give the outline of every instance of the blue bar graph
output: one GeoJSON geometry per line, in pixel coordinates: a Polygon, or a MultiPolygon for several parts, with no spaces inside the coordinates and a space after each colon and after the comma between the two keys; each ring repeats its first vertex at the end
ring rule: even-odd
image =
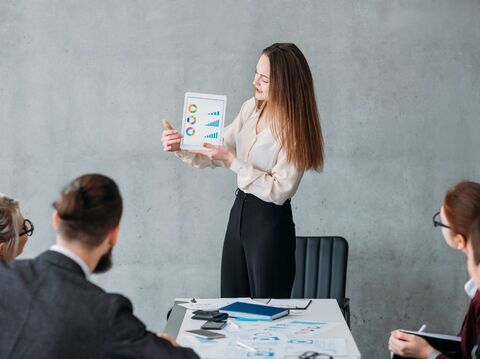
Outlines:
{"type": "Polygon", "coordinates": [[[205,138],[219,139],[218,138],[218,132],[216,132],[205,136],[205,138]]]}
{"type": "Polygon", "coordinates": [[[208,115],[219,116],[220,115],[220,111],[216,111],[212,112],[209,112],[208,115]]]}
{"type": "Polygon", "coordinates": [[[218,127],[219,127],[220,123],[220,121],[218,120],[214,121],[213,121],[206,124],[205,126],[218,127]]]}

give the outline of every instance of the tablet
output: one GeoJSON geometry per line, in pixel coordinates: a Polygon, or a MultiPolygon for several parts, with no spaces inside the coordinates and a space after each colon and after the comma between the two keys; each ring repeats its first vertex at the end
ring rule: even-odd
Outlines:
{"type": "Polygon", "coordinates": [[[185,95],[182,124],[182,138],[180,147],[187,150],[198,149],[204,149],[203,143],[209,143],[217,145],[222,144],[224,123],[226,106],[226,96],[188,92],[185,95]]]}

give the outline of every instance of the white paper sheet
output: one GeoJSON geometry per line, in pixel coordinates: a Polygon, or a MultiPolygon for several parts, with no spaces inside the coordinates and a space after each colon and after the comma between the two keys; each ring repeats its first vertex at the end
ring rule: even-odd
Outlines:
{"type": "Polygon", "coordinates": [[[298,356],[307,351],[312,351],[325,354],[328,354],[335,357],[340,356],[347,356],[346,340],[339,338],[326,339],[310,338],[292,338],[287,341],[285,355],[298,356]]]}
{"type": "Polygon", "coordinates": [[[221,332],[227,336],[223,339],[207,340],[195,337],[189,339],[194,349],[202,358],[246,358],[257,357],[282,358],[286,355],[297,356],[309,350],[337,356],[347,356],[346,340],[334,338],[325,339],[316,337],[320,334],[338,325],[336,322],[325,322],[294,320],[271,322],[260,321],[254,322],[245,322],[233,319],[229,319],[230,324],[225,327],[221,332]],[[248,350],[247,347],[255,349],[255,351],[248,350]]]}

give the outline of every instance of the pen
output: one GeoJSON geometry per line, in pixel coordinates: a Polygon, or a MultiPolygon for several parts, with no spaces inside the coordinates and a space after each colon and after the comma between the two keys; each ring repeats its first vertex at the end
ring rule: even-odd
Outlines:
{"type": "Polygon", "coordinates": [[[250,351],[257,352],[257,350],[256,349],[245,344],[237,340],[236,343],[238,345],[250,351]]]}
{"type": "Polygon", "coordinates": [[[423,324],[418,331],[419,332],[423,332],[426,328],[427,327],[426,324],[423,324]]]}

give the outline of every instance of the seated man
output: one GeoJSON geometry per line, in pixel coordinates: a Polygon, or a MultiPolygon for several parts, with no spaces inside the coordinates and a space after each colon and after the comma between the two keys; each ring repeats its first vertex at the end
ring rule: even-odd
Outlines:
{"type": "Polygon", "coordinates": [[[111,254],[117,240],[122,209],[122,199],[118,188],[114,181],[102,175],[93,174],[78,177],[62,192],[54,204],[53,223],[58,232],[56,245],[33,260],[20,260],[9,263],[0,262],[0,358],[70,358],[199,358],[191,349],[176,346],[175,342],[167,337],[160,337],[146,330],[145,325],[133,315],[131,302],[121,295],[108,293],[89,281],[90,274],[104,272],[111,267],[111,254]]]}

